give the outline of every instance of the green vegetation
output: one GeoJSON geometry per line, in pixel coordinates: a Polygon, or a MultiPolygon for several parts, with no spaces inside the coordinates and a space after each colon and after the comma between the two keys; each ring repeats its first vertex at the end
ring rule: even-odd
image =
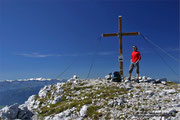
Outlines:
{"type": "Polygon", "coordinates": [[[127,108],[131,108],[132,106],[131,105],[127,105],[127,108]]]}
{"type": "Polygon", "coordinates": [[[143,108],[142,107],[140,111],[145,112],[149,111],[149,109],[143,108]]]}
{"type": "Polygon", "coordinates": [[[97,111],[100,107],[98,106],[91,105],[90,107],[89,105],[87,112],[87,116],[94,120],[96,120],[103,115],[101,114],[103,113],[101,113],[97,111]]]}
{"type": "Polygon", "coordinates": [[[37,100],[38,100],[39,96],[37,95],[36,94],[34,99],[37,100]]]}
{"type": "Polygon", "coordinates": [[[172,101],[168,99],[165,99],[167,100],[163,100],[169,103],[170,102],[172,101]]]}
{"type": "MultiPolygon", "coordinates": [[[[86,86],[85,87],[84,83],[80,84],[73,86],[71,82],[68,82],[62,86],[62,88],[64,91],[62,95],[62,101],[58,103],[54,104],[49,104],[46,102],[50,99],[54,99],[51,95],[51,91],[47,92],[47,96],[44,98],[39,98],[39,96],[35,96],[35,100],[39,100],[40,101],[40,110],[36,111],[38,112],[40,117],[46,117],[44,116],[54,115],[64,111],[68,109],[70,109],[74,107],[76,108],[76,112],[79,112],[83,105],[90,105],[88,108],[87,115],[86,117],[88,117],[92,119],[97,119],[102,116],[102,113],[99,113],[98,110],[99,109],[103,107],[103,104],[102,106],[98,106],[94,105],[100,100],[97,99],[105,99],[104,104],[105,105],[107,105],[107,101],[110,99],[112,99],[119,96],[127,93],[127,90],[124,88],[120,88],[116,86],[99,86],[95,88],[96,87],[92,85],[86,86]],[[48,104],[42,108],[41,105],[44,103],[48,104]],[[94,104],[92,105],[89,104],[92,104],[92,99],[94,100],[94,104]],[[67,98],[68,96],[68,100],[67,98]]],[[[106,115],[106,119],[108,119],[110,113],[106,115]]],[[[54,86],[52,86],[51,90],[55,90],[54,86]]],[[[123,107],[122,108],[124,107],[123,105],[119,108],[123,107]]]]}
{"type": "Polygon", "coordinates": [[[169,86],[172,88],[178,89],[178,84],[170,81],[168,81],[167,84],[169,86]]]}
{"type": "Polygon", "coordinates": [[[136,89],[141,89],[141,87],[140,86],[136,86],[136,89]]]}
{"type": "Polygon", "coordinates": [[[83,90],[90,88],[93,88],[93,86],[86,86],[82,87],[74,87],[75,92],[76,91],[83,90]]]}
{"type": "Polygon", "coordinates": [[[110,114],[112,113],[108,112],[105,117],[106,120],[107,120],[111,119],[110,114]]]}
{"type": "Polygon", "coordinates": [[[118,108],[121,110],[126,107],[124,106],[126,105],[122,105],[118,108]]]}
{"type": "Polygon", "coordinates": [[[127,92],[127,90],[123,88],[121,88],[114,86],[110,86],[106,87],[108,86],[102,86],[104,87],[100,86],[98,90],[95,90],[95,92],[90,94],[93,98],[103,98],[107,100],[109,99],[113,99],[114,97],[118,97],[118,95],[126,94],[127,92]]]}
{"type": "Polygon", "coordinates": [[[119,120],[126,120],[125,117],[119,117],[119,120]]]}
{"type": "Polygon", "coordinates": [[[51,104],[50,107],[44,106],[46,107],[43,107],[39,113],[41,116],[46,116],[59,113],[64,111],[68,109],[70,109],[74,107],[76,107],[78,111],[79,111],[82,106],[86,104],[91,104],[92,102],[92,100],[90,99],[85,99],[87,100],[83,100],[77,101],[79,100],[74,100],[70,102],[67,101],[67,100],[59,102],[60,103],[55,104],[51,104]]]}

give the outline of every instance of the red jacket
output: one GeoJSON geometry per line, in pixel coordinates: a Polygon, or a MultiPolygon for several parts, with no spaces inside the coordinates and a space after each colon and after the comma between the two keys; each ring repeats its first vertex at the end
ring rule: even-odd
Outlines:
{"type": "Polygon", "coordinates": [[[140,52],[138,51],[133,51],[131,55],[131,60],[132,62],[136,62],[137,60],[141,60],[140,52]]]}

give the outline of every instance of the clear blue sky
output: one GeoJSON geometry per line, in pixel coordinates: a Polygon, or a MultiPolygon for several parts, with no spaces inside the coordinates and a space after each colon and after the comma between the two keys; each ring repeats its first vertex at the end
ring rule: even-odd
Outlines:
{"type": "MultiPolygon", "coordinates": [[[[118,32],[118,16],[122,16],[122,28],[123,32],[141,32],[156,44],[157,44],[179,60],[180,49],[179,45],[179,0],[173,0],[122,0],[58,0],[1,0],[0,3],[0,80],[36,77],[45,77],[54,78],[62,72],[70,64],[75,61],[71,68],[61,77],[64,78],[70,78],[74,73],[85,79],[87,75],[93,56],[92,54],[96,51],[97,45],[96,37],[97,38],[103,33],[107,33],[118,32]]],[[[154,52],[151,48],[151,46],[144,41],[141,36],[125,36],[123,39],[124,67],[124,73],[127,77],[130,61],[130,57],[133,45],[137,45],[142,57],[140,64],[140,75],[149,76],[155,78],[162,78],[166,77],[170,80],[175,81],[179,80],[154,52]]],[[[118,38],[113,37],[111,38],[103,38],[98,51],[92,72],[90,77],[95,78],[100,76],[103,77],[110,72],[117,70],[119,70],[118,53],[118,38]]],[[[179,63],[170,58],[162,52],[158,51],[166,60],[169,65],[179,74],[179,63]]],[[[132,75],[135,75],[134,70],[132,75]]]]}

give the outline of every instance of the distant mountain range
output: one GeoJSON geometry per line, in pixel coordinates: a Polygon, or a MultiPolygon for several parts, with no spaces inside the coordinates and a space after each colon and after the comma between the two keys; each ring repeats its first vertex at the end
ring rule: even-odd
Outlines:
{"type": "Polygon", "coordinates": [[[30,79],[26,79],[10,80],[0,81],[0,107],[2,107],[6,105],[10,105],[14,103],[15,103],[21,104],[28,99],[28,97],[34,94],[38,94],[38,91],[43,87],[46,85],[52,85],[61,82],[65,82],[68,80],[62,79],[63,80],[58,79],[42,78],[28,78],[30,79]]]}

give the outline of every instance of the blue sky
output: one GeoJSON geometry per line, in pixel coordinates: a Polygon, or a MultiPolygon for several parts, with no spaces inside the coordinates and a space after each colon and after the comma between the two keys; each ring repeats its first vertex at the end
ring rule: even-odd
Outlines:
{"type": "MultiPolygon", "coordinates": [[[[101,38],[100,44],[96,39],[103,33],[109,33],[118,32],[118,16],[122,16],[122,28],[123,32],[141,32],[157,45],[164,49],[170,54],[178,59],[180,51],[179,42],[179,0],[173,0],[121,0],[56,0],[1,0],[0,3],[0,80],[36,77],[44,77],[55,78],[74,61],[74,62],[70,69],[61,76],[63,78],[69,78],[76,74],[83,78],[87,76],[88,72],[94,53],[99,46],[92,71],[90,77],[94,78],[99,77],[103,77],[110,72],[119,70],[118,53],[118,37],[101,38]]],[[[152,49],[150,45],[143,40],[141,36],[123,36],[123,43],[124,65],[124,75],[127,76],[130,62],[130,57],[133,45],[137,45],[142,57],[140,64],[140,76],[149,76],[155,78],[162,78],[166,77],[170,80],[174,81],[179,79],[174,74],[152,49]]],[[[169,65],[179,74],[180,64],[175,61],[159,50],[159,54],[161,54],[169,65]]],[[[136,75],[134,71],[132,75],[136,75]]]]}

